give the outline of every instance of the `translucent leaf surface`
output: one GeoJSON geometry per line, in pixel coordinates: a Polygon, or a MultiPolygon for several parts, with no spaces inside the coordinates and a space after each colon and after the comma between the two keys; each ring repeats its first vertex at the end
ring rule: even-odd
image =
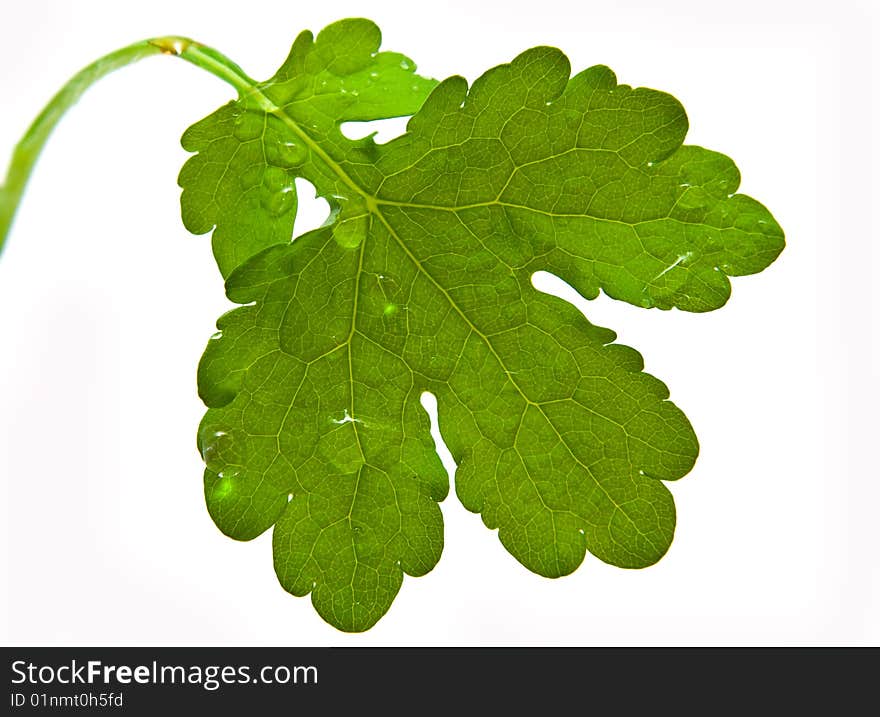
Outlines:
{"type": "Polygon", "coordinates": [[[184,221],[196,233],[214,230],[214,249],[231,300],[243,306],[223,316],[199,366],[199,390],[209,409],[199,430],[208,508],[221,531],[248,540],[273,527],[275,569],[283,586],[295,595],[309,594],[321,617],[343,630],[366,630],[387,611],[404,577],[429,572],[442,552],[443,528],[439,506],[449,487],[418,398],[424,390],[436,394],[442,434],[456,460],[455,491],[524,566],[544,576],[561,576],[577,568],[587,550],[608,563],[633,568],[653,564],[667,551],[676,525],[673,500],[663,482],[686,475],[698,454],[692,428],[659,380],[642,372],[642,358],[564,301],[542,294],[529,281],[535,270],[553,271],[590,299],[601,291],[638,306],[704,311],[720,307],[730,295],[729,276],[760,272],[783,249],[783,232],[762,204],[736,192],[740,175],[730,158],[683,143],[688,121],[680,104],[666,93],[618,85],[611,70],[596,66],[572,77],[567,58],[556,48],[536,47],[468,84],[457,76],[438,84],[417,76],[408,57],[379,51],[379,30],[367,20],[348,20],[300,37],[275,77],[188,129],[182,142],[194,154],[180,175],[184,221]],[[325,226],[292,240],[295,177],[308,179],[333,208],[325,226]],[[340,123],[412,114],[406,134],[383,145],[343,137],[340,123]]]}

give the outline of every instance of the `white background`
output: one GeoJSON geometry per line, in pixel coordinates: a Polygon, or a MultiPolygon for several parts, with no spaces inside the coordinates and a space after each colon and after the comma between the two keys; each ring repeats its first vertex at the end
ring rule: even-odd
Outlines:
{"type": "MultiPolygon", "coordinates": [[[[745,177],[741,189],[768,205],[787,232],[788,249],[764,274],[735,280],[732,301],[722,310],[706,315],[640,310],[605,298],[580,303],[593,322],[613,327],[644,355],[647,369],[664,380],[697,429],[703,453],[691,474],[673,486],[680,520],[672,549],[658,565],[638,572],[615,569],[589,556],[573,576],[553,581],[530,574],[451,496],[443,504],[447,546],[438,568],[422,579],[407,578],[389,613],[366,635],[343,635],[319,620],[308,601],[285,594],[273,575],[270,533],[250,543],[231,542],[214,527],[204,507],[195,431],[203,410],[195,391],[195,365],[226,304],[207,238],[188,236],[179,221],[177,173],[185,157],[178,138],[186,127],[232,97],[227,85],[174,58],[157,57],[119,72],[92,89],[61,124],[39,163],[0,264],[0,478],[5,519],[2,582],[7,644],[831,644],[880,643],[877,514],[878,299],[873,196],[876,18],[867,1],[614,2],[263,2],[54,2],[3,3],[0,51],[0,163],[46,100],[74,71],[106,52],[146,36],[187,34],[226,52],[256,78],[270,76],[298,32],[350,15],[368,15],[384,28],[384,47],[408,53],[428,76],[462,74],[469,79],[537,43],[561,46],[577,70],[598,63],[611,65],[622,82],[668,90],[682,101],[692,122],[688,140],[732,155],[745,177]]],[[[314,206],[300,227],[320,222],[314,206]]]]}

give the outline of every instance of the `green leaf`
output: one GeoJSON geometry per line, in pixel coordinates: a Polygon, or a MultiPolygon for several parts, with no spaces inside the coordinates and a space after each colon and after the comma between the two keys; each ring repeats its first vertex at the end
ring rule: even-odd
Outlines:
{"type": "Polygon", "coordinates": [[[655,563],[668,549],[675,527],[674,501],[663,482],[687,474],[699,451],[690,424],[634,350],[614,343],[615,333],[592,325],[572,305],[534,290],[529,277],[538,269],[553,271],[590,299],[603,292],[638,306],[704,311],[720,307],[730,295],[729,276],[759,272],[783,249],[783,233],[768,211],[754,199],[736,193],[740,175],[730,158],[699,147],[682,146],[688,123],[682,105],[664,92],[618,85],[611,70],[598,66],[571,77],[568,59],[556,48],[536,47],[468,84],[457,76],[435,85],[413,74],[413,63],[399,55],[378,52],[379,30],[367,20],[346,20],[313,37],[303,32],[275,77],[198,123],[184,134],[184,147],[197,153],[181,171],[184,222],[196,233],[214,229],[214,249],[231,301],[244,305],[221,317],[199,367],[199,393],[209,407],[199,430],[208,510],[224,534],[250,540],[274,525],[273,546],[277,578],[294,595],[307,595],[323,618],[344,631],[366,630],[387,611],[406,574],[423,575],[438,561],[444,541],[439,503],[449,490],[419,399],[424,390],[437,396],[441,432],[457,464],[455,488],[463,505],[481,516],[515,558],[535,573],[553,577],[573,572],[588,550],[607,563],[635,569],[655,563]],[[296,208],[292,188],[295,177],[308,179],[333,208],[327,225],[289,241],[296,208]],[[413,114],[406,134],[384,145],[343,137],[340,122],[413,114]]]}
{"type": "MultiPolygon", "coordinates": [[[[198,153],[186,163],[180,175],[182,216],[186,228],[196,234],[206,233],[215,227],[212,239],[215,258],[224,277],[257,251],[290,239],[297,206],[294,178],[329,172],[320,148],[312,146],[302,133],[325,138],[321,148],[339,152],[345,148],[337,126],[349,120],[371,120],[409,115],[417,111],[437,82],[414,74],[415,64],[400,53],[377,52],[382,36],[373,22],[351,19],[332,24],[315,38],[305,31],[296,40],[286,61],[272,79],[253,88],[253,93],[226,105],[188,129],[181,140],[185,149],[198,153]],[[269,111],[276,107],[283,107],[283,112],[269,111]]],[[[326,178],[334,183],[332,172],[326,178]]]]}

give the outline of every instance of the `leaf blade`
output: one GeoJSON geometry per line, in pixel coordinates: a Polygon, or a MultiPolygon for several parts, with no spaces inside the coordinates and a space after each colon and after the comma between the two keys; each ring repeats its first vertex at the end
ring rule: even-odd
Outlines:
{"type": "Polygon", "coordinates": [[[289,243],[266,234],[264,246],[226,273],[228,298],[243,305],[218,321],[222,336],[209,344],[199,370],[200,394],[210,408],[200,428],[209,510],[223,532],[245,540],[274,526],[273,547],[278,580],[294,595],[310,594],[320,616],[342,630],[367,630],[390,607],[405,574],[424,575],[439,559],[443,541],[439,503],[449,489],[417,397],[425,390],[437,395],[440,429],[456,461],[456,493],[467,509],[479,513],[512,555],[535,573],[556,578],[578,567],[587,550],[608,563],[631,568],[652,565],[668,550],[675,529],[675,506],[664,481],[679,479],[691,469],[699,451],[694,431],[662,382],[644,372],[641,356],[564,302],[536,291],[529,278],[536,269],[553,270],[590,299],[600,291],[640,306],[704,311],[719,307],[729,297],[729,276],[759,271],[779,255],[783,232],[761,204],[735,192],[740,174],[727,156],[682,144],[688,121],[678,101],[658,91],[621,86],[608,68],[594,67],[571,78],[567,58],[556,48],[535,48],[481,76],[469,89],[462,77],[441,82],[419,108],[428,84],[410,84],[412,64],[401,60],[377,93],[369,74],[402,56],[378,52],[378,29],[362,20],[318,34],[301,34],[279,73],[246,102],[278,125],[279,142],[301,143],[306,154],[290,173],[309,179],[333,209],[326,225],[289,243]],[[415,112],[404,135],[386,144],[348,140],[337,130],[340,121],[373,116],[380,99],[389,111],[415,112]]]}

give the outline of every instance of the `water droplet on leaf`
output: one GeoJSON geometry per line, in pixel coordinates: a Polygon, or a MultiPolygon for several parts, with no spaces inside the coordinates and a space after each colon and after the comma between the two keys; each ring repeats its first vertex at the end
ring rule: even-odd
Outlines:
{"type": "Polygon", "coordinates": [[[269,143],[266,147],[266,158],[268,163],[277,167],[290,168],[300,165],[306,160],[308,153],[306,148],[301,144],[287,141],[269,143]]]}
{"type": "Polygon", "coordinates": [[[245,112],[235,120],[234,125],[233,133],[236,138],[242,141],[247,141],[255,139],[261,136],[264,130],[265,120],[263,116],[252,112],[245,112]]]}
{"type": "Polygon", "coordinates": [[[221,499],[229,497],[234,491],[234,485],[232,477],[220,474],[218,479],[214,484],[211,491],[211,496],[215,499],[221,499]]]}
{"type": "Polygon", "coordinates": [[[263,183],[269,189],[275,191],[281,190],[289,187],[293,187],[295,179],[287,171],[279,167],[269,167],[265,172],[263,176],[263,183]]]}
{"type": "Polygon", "coordinates": [[[275,216],[280,216],[291,210],[294,205],[296,196],[293,187],[285,187],[280,190],[264,196],[262,202],[264,208],[271,214],[275,216]]]}
{"type": "Polygon", "coordinates": [[[359,246],[366,236],[368,225],[368,219],[367,215],[361,215],[340,221],[333,230],[333,234],[334,238],[339,245],[345,248],[353,249],[359,246]]]}

